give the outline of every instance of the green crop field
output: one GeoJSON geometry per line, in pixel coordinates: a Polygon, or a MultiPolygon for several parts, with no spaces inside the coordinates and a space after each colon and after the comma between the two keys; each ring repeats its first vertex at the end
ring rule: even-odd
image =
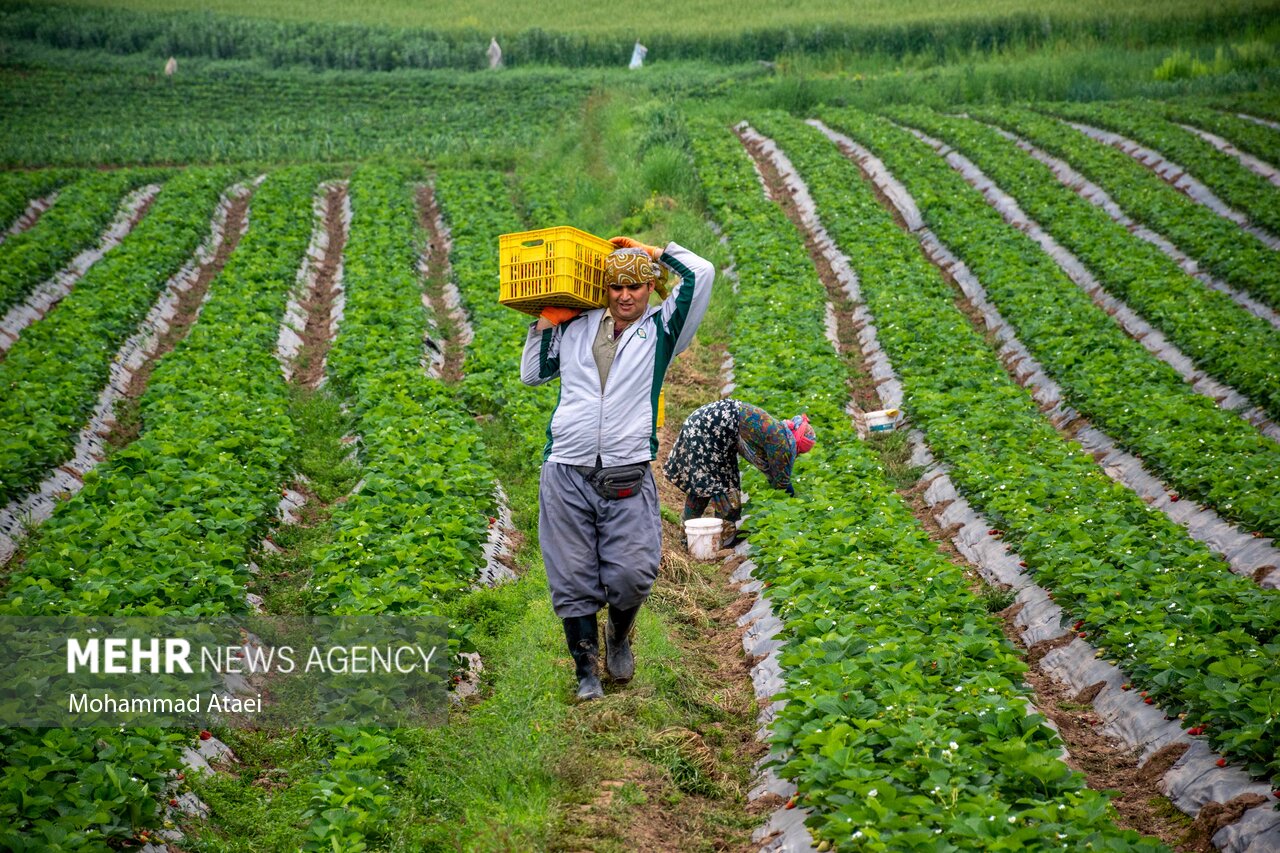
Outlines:
{"type": "Polygon", "coordinates": [[[400,684],[353,697],[365,716],[335,718],[330,694],[281,722],[287,688],[265,690],[276,716],[72,720],[51,683],[15,675],[0,692],[0,849],[20,851],[828,850],[893,851],[1280,850],[1280,4],[1276,0],[980,3],[570,4],[124,0],[0,1],[0,634],[7,668],[35,620],[126,617],[186,625],[362,616],[447,623],[438,720],[415,726],[368,716],[405,695],[400,684]],[[499,304],[498,235],[559,225],[693,249],[719,269],[707,318],[667,375],[659,463],[691,410],[728,394],[780,414],[807,411],[819,443],[796,463],[792,498],[744,464],[745,545],[700,562],[681,543],[682,494],[662,481],[663,563],[636,632],[637,677],[580,705],[539,549],[538,476],[556,389],[519,382],[527,316],[499,304]],[[626,68],[635,40],[649,48],[643,68],[626,68]],[[505,67],[488,69],[487,46],[497,36],[505,67]]]}
{"type": "MultiPolygon", "coordinates": [[[[665,30],[676,29],[697,34],[734,34],[757,29],[844,25],[898,27],[920,23],[936,27],[961,22],[982,22],[1010,17],[1153,22],[1161,19],[1204,16],[1208,8],[1195,0],[1176,0],[1156,6],[1149,3],[1046,0],[982,2],[958,0],[943,3],[905,2],[901,0],[839,0],[833,3],[808,0],[746,8],[727,2],[678,3],[667,0],[627,6],[557,2],[517,3],[483,0],[464,7],[391,0],[353,4],[327,1],[307,4],[277,0],[255,3],[238,0],[126,0],[76,0],[75,6],[155,12],[195,11],[303,22],[352,23],[378,26],[424,28],[445,31],[473,29],[504,36],[535,28],[550,32],[590,33],[639,37],[665,30]]],[[[1233,0],[1213,6],[1214,14],[1263,15],[1275,7],[1258,0],[1233,0]]]]}

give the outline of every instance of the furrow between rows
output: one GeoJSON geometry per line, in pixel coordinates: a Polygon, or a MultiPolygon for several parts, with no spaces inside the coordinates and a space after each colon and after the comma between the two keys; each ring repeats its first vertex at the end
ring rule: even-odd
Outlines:
{"type": "Polygon", "coordinates": [[[1280,122],[1278,122],[1244,113],[1235,113],[1240,118],[1271,129],[1280,131],[1280,122]]]}
{"type": "Polygon", "coordinates": [[[159,184],[150,184],[129,194],[123,202],[115,220],[103,235],[98,245],[82,252],[51,278],[36,286],[23,301],[10,307],[0,322],[0,361],[4,358],[25,329],[41,319],[68,295],[90,268],[109,252],[119,246],[143,218],[161,189],[159,184]]]}
{"type": "Polygon", "coordinates": [[[23,211],[4,232],[0,233],[0,245],[9,237],[23,233],[35,225],[43,214],[55,203],[60,191],[55,191],[47,195],[31,200],[23,211]]]}
{"type": "Polygon", "coordinates": [[[209,234],[189,262],[170,279],[137,331],[124,342],[112,359],[109,378],[85,427],[81,430],[70,458],[53,471],[31,495],[15,498],[0,511],[0,566],[7,562],[16,551],[23,536],[36,525],[50,517],[57,504],[81,490],[86,475],[103,460],[111,444],[119,445],[118,406],[125,401],[136,400],[145,388],[145,380],[163,350],[171,350],[190,324],[174,329],[173,322],[184,299],[195,299],[196,313],[211,280],[221,268],[248,225],[245,207],[251,190],[247,185],[236,185],[223,196],[214,215],[209,234]],[[235,206],[239,216],[231,216],[235,206]]]}
{"type": "Polygon", "coordinates": [[[1175,262],[1186,273],[1193,276],[1212,289],[1223,293],[1249,312],[1280,329],[1280,312],[1204,270],[1199,263],[1165,237],[1143,224],[1129,217],[1103,188],[1090,180],[1065,161],[1048,153],[1025,139],[1002,128],[991,126],[994,131],[1012,142],[1035,159],[1049,168],[1060,182],[1103,211],[1135,236],[1153,245],[1175,262]]]}
{"type": "Polygon", "coordinates": [[[1158,152],[1144,146],[1118,133],[1071,120],[1068,124],[1088,137],[1118,149],[1149,168],[1171,185],[1219,216],[1232,222],[1273,250],[1280,250],[1280,238],[1266,230],[1252,223],[1246,215],[1230,206],[1200,181],[1191,175],[1181,166],[1168,160],[1158,152]]]}
{"type": "Polygon", "coordinates": [[[1198,393],[1211,399],[1223,409],[1235,412],[1270,438],[1280,441],[1280,426],[1244,394],[1197,368],[1193,360],[1120,299],[1111,295],[1078,257],[1062,245],[1019,206],[1017,200],[1004,191],[973,162],[946,143],[914,128],[903,128],[940,154],[954,170],[963,176],[1009,224],[1031,237],[1054,261],[1066,276],[1088,295],[1095,305],[1114,319],[1122,329],[1152,355],[1169,365],[1198,393]]]}
{"type": "Polygon", "coordinates": [[[285,311],[277,344],[277,355],[285,381],[307,389],[319,387],[324,383],[327,352],[337,334],[342,315],[345,293],[343,285],[343,250],[349,229],[351,214],[346,181],[334,181],[323,186],[315,204],[316,227],[285,311]]]}
{"type": "Polygon", "coordinates": [[[1195,135],[1212,145],[1216,149],[1237,159],[1246,169],[1263,178],[1275,186],[1280,187],[1280,170],[1259,158],[1240,150],[1229,141],[1211,132],[1180,123],[1179,127],[1195,135]]]}

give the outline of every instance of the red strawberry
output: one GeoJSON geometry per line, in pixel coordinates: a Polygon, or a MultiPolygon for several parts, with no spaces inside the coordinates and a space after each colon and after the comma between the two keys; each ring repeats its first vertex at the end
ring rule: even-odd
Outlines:
{"type": "Polygon", "coordinates": [[[1225,758],[1219,758],[1216,762],[1216,766],[1220,768],[1226,766],[1227,762],[1225,758]]]}
{"type": "Polygon", "coordinates": [[[1143,691],[1139,694],[1144,698],[1148,696],[1148,692],[1144,691],[1143,691]]]}
{"type": "Polygon", "coordinates": [[[1127,691],[1131,689],[1131,684],[1126,683],[1121,686],[1122,691],[1127,691]]]}
{"type": "Polygon", "coordinates": [[[1024,561],[1019,562],[1019,566],[1023,568],[1027,568],[1028,564],[1024,561]]]}
{"type": "Polygon", "coordinates": [[[1077,620],[1074,624],[1074,629],[1078,631],[1085,625],[1083,618],[1082,620],[1077,620]]]}
{"type": "Polygon", "coordinates": [[[176,779],[180,781],[185,780],[185,773],[179,773],[177,774],[176,779]]]}
{"type": "Polygon", "coordinates": [[[1087,637],[1087,632],[1081,631],[1076,635],[1080,638],[1083,639],[1087,637]]]}
{"type": "Polygon", "coordinates": [[[497,519],[494,517],[488,517],[488,522],[490,526],[491,526],[496,523],[497,519]]]}
{"type": "Polygon", "coordinates": [[[798,800],[798,795],[793,795],[787,802],[784,808],[787,809],[793,809],[796,807],[798,800]]]}
{"type": "Polygon", "coordinates": [[[212,734],[207,730],[202,730],[199,734],[200,740],[208,740],[212,738],[212,734]]]}
{"type": "Polygon", "coordinates": [[[1202,734],[1204,730],[1202,726],[1196,726],[1188,729],[1187,732],[1189,735],[1196,736],[1202,734]]]}
{"type": "Polygon", "coordinates": [[[998,529],[988,529],[988,535],[997,536],[1001,535],[1002,531],[998,529]]]}
{"type": "Polygon", "coordinates": [[[1155,701],[1151,698],[1149,697],[1144,699],[1144,703],[1148,705],[1152,705],[1155,701]]]}
{"type": "Polygon", "coordinates": [[[1273,796],[1277,798],[1278,799],[1280,799],[1280,789],[1277,789],[1272,791],[1273,796]]]}
{"type": "Polygon", "coordinates": [[[177,798],[169,798],[169,805],[172,807],[176,807],[180,804],[177,798]]]}
{"type": "Polygon", "coordinates": [[[1180,496],[1176,493],[1172,493],[1168,496],[1171,502],[1177,502],[1180,500],[1180,496]]]}

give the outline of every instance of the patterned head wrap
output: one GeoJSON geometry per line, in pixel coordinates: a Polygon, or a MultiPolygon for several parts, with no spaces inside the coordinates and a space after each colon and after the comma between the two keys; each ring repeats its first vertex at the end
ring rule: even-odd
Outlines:
{"type": "Polygon", "coordinates": [[[604,275],[604,286],[608,287],[615,284],[627,285],[637,283],[657,283],[662,274],[662,270],[643,249],[631,248],[614,250],[606,259],[604,275]]]}
{"type": "Polygon", "coordinates": [[[797,454],[802,454],[811,450],[816,441],[816,434],[808,420],[807,415],[801,414],[784,422],[795,438],[797,454]]]}

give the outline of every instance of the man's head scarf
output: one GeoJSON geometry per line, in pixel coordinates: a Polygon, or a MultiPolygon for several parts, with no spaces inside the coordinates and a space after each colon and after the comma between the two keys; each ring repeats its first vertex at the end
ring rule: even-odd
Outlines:
{"type": "Polygon", "coordinates": [[[605,288],[616,284],[625,286],[633,284],[656,284],[662,272],[662,268],[652,260],[645,250],[633,248],[617,249],[607,256],[605,265],[604,278],[605,288]]]}

